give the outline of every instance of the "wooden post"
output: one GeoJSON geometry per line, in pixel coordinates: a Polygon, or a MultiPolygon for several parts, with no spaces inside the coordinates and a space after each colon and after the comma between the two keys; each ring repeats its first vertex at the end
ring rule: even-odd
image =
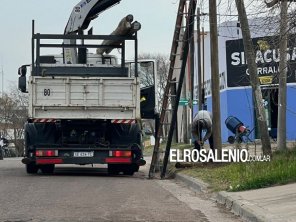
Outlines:
{"type": "Polygon", "coordinates": [[[219,72],[218,49],[218,45],[217,22],[217,5],[216,0],[209,0],[209,7],[210,25],[211,57],[211,80],[212,88],[211,86],[212,96],[212,101],[213,129],[212,133],[214,136],[213,135],[214,148],[218,150],[218,158],[220,158],[222,146],[221,133],[221,126],[220,103],[220,93],[219,72]]]}
{"type": "Polygon", "coordinates": [[[281,0],[280,26],[280,51],[279,74],[279,79],[278,108],[278,112],[277,135],[277,145],[278,149],[286,149],[286,118],[287,98],[287,50],[286,52],[287,46],[287,36],[288,28],[287,23],[288,25],[287,12],[288,7],[287,4],[287,0],[281,0]]]}
{"type": "Polygon", "coordinates": [[[198,52],[197,55],[198,61],[197,59],[198,71],[198,110],[202,110],[203,106],[202,100],[203,102],[202,94],[202,90],[203,88],[202,83],[201,66],[201,46],[200,35],[201,37],[200,28],[200,8],[197,8],[197,48],[198,52]]]}

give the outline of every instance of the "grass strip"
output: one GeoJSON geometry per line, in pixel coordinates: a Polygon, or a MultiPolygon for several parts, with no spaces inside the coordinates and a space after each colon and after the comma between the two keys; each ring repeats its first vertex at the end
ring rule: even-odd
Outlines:
{"type": "Polygon", "coordinates": [[[292,182],[296,182],[296,148],[292,149],[293,150],[279,151],[274,152],[270,162],[257,162],[235,163],[219,164],[221,163],[211,163],[201,164],[192,168],[181,170],[181,172],[191,176],[199,178],[208,183],[214,191],[219,191],[223,190],[232,191],[239,191],[269,187],[275,185],[286,184],[292,182]]]}

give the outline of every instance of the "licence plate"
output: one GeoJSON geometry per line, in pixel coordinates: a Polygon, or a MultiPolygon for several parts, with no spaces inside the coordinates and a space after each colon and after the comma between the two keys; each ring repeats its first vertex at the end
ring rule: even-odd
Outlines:
{"type": "Polygon", "coordinates": [[[74,155],[72,156],[77,157],[93,157],[94,155],[94,151],[90,151],[92,152],[74,152],[74,155]]]}

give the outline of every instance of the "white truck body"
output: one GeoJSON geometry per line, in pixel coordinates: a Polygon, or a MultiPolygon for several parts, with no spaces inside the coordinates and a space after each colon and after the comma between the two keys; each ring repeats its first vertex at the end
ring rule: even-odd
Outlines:
{"type": "Polygon", "coordinates": [[[29,92],[29,118],[39,119],[42,118],[65,119],[140,119],[140,87],[137,82],[137,78],[129,78],[119,77],[115,78],[101,77],[75,77],[71,76],[53,77],[30,76],[28,88],[29,92]]]}
{"type": "MultiPolygon", "coordinates": [[[[24,127],[25,141],[23,164],[26,164],[26,170],[28,174],[36,174],[39,169],[44,173],[53,173],[55,164],[108,164],[108,172],[113,175],[119,174],[132,175],[147,162],[143,159],[142,142],[142,132],[139,120],[145,116],[153,119],[155,115],[154,85],[145,88],[140,91],[140,83],[138,53],[137,29],[127,28],[118,34],[104,35],[92,35],[91,29],[86,36],[83,32],[87,28],[91,20],[95,18],[99,13],[120,2],[120,0],[81,0],[74,8],[63,35],[34,33],[34,20],[32,24],[32,55],[31,72],[28,79],[27,72],[28,65],[24,65],[19,68],[19,88],[23,93],[29,92],[28,119],[24,127]],[[119,65],[115,56],[104,54],[93,54],[88,51],[95,48],[118,49],[121,54],[119,65]],[[126,61],[125,41],[134,41],[134,59],[133,64],[126,61]],[[63,53],[58,55],[41,55],[40,48],[61,48],[63,53]],[[109,44],[102,45],[98,42],[108,40],[109,44]]],[[[146,63],[142,74],[153,73],[154,62],[146,63]]]]}

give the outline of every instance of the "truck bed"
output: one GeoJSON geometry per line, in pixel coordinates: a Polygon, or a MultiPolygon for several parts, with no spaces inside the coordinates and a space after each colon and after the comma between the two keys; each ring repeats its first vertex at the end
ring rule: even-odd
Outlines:
{"type": "Polygon", "coordinates": [[[31,76],[29,80],[29,87],[28,87],[30,96],[29,107],[29,118],[73,119],[135,119],[140,118],[140,100],[140,90],[136,78],[122,77],[74,77],[60,76],[51,77],[31,76]]]}

